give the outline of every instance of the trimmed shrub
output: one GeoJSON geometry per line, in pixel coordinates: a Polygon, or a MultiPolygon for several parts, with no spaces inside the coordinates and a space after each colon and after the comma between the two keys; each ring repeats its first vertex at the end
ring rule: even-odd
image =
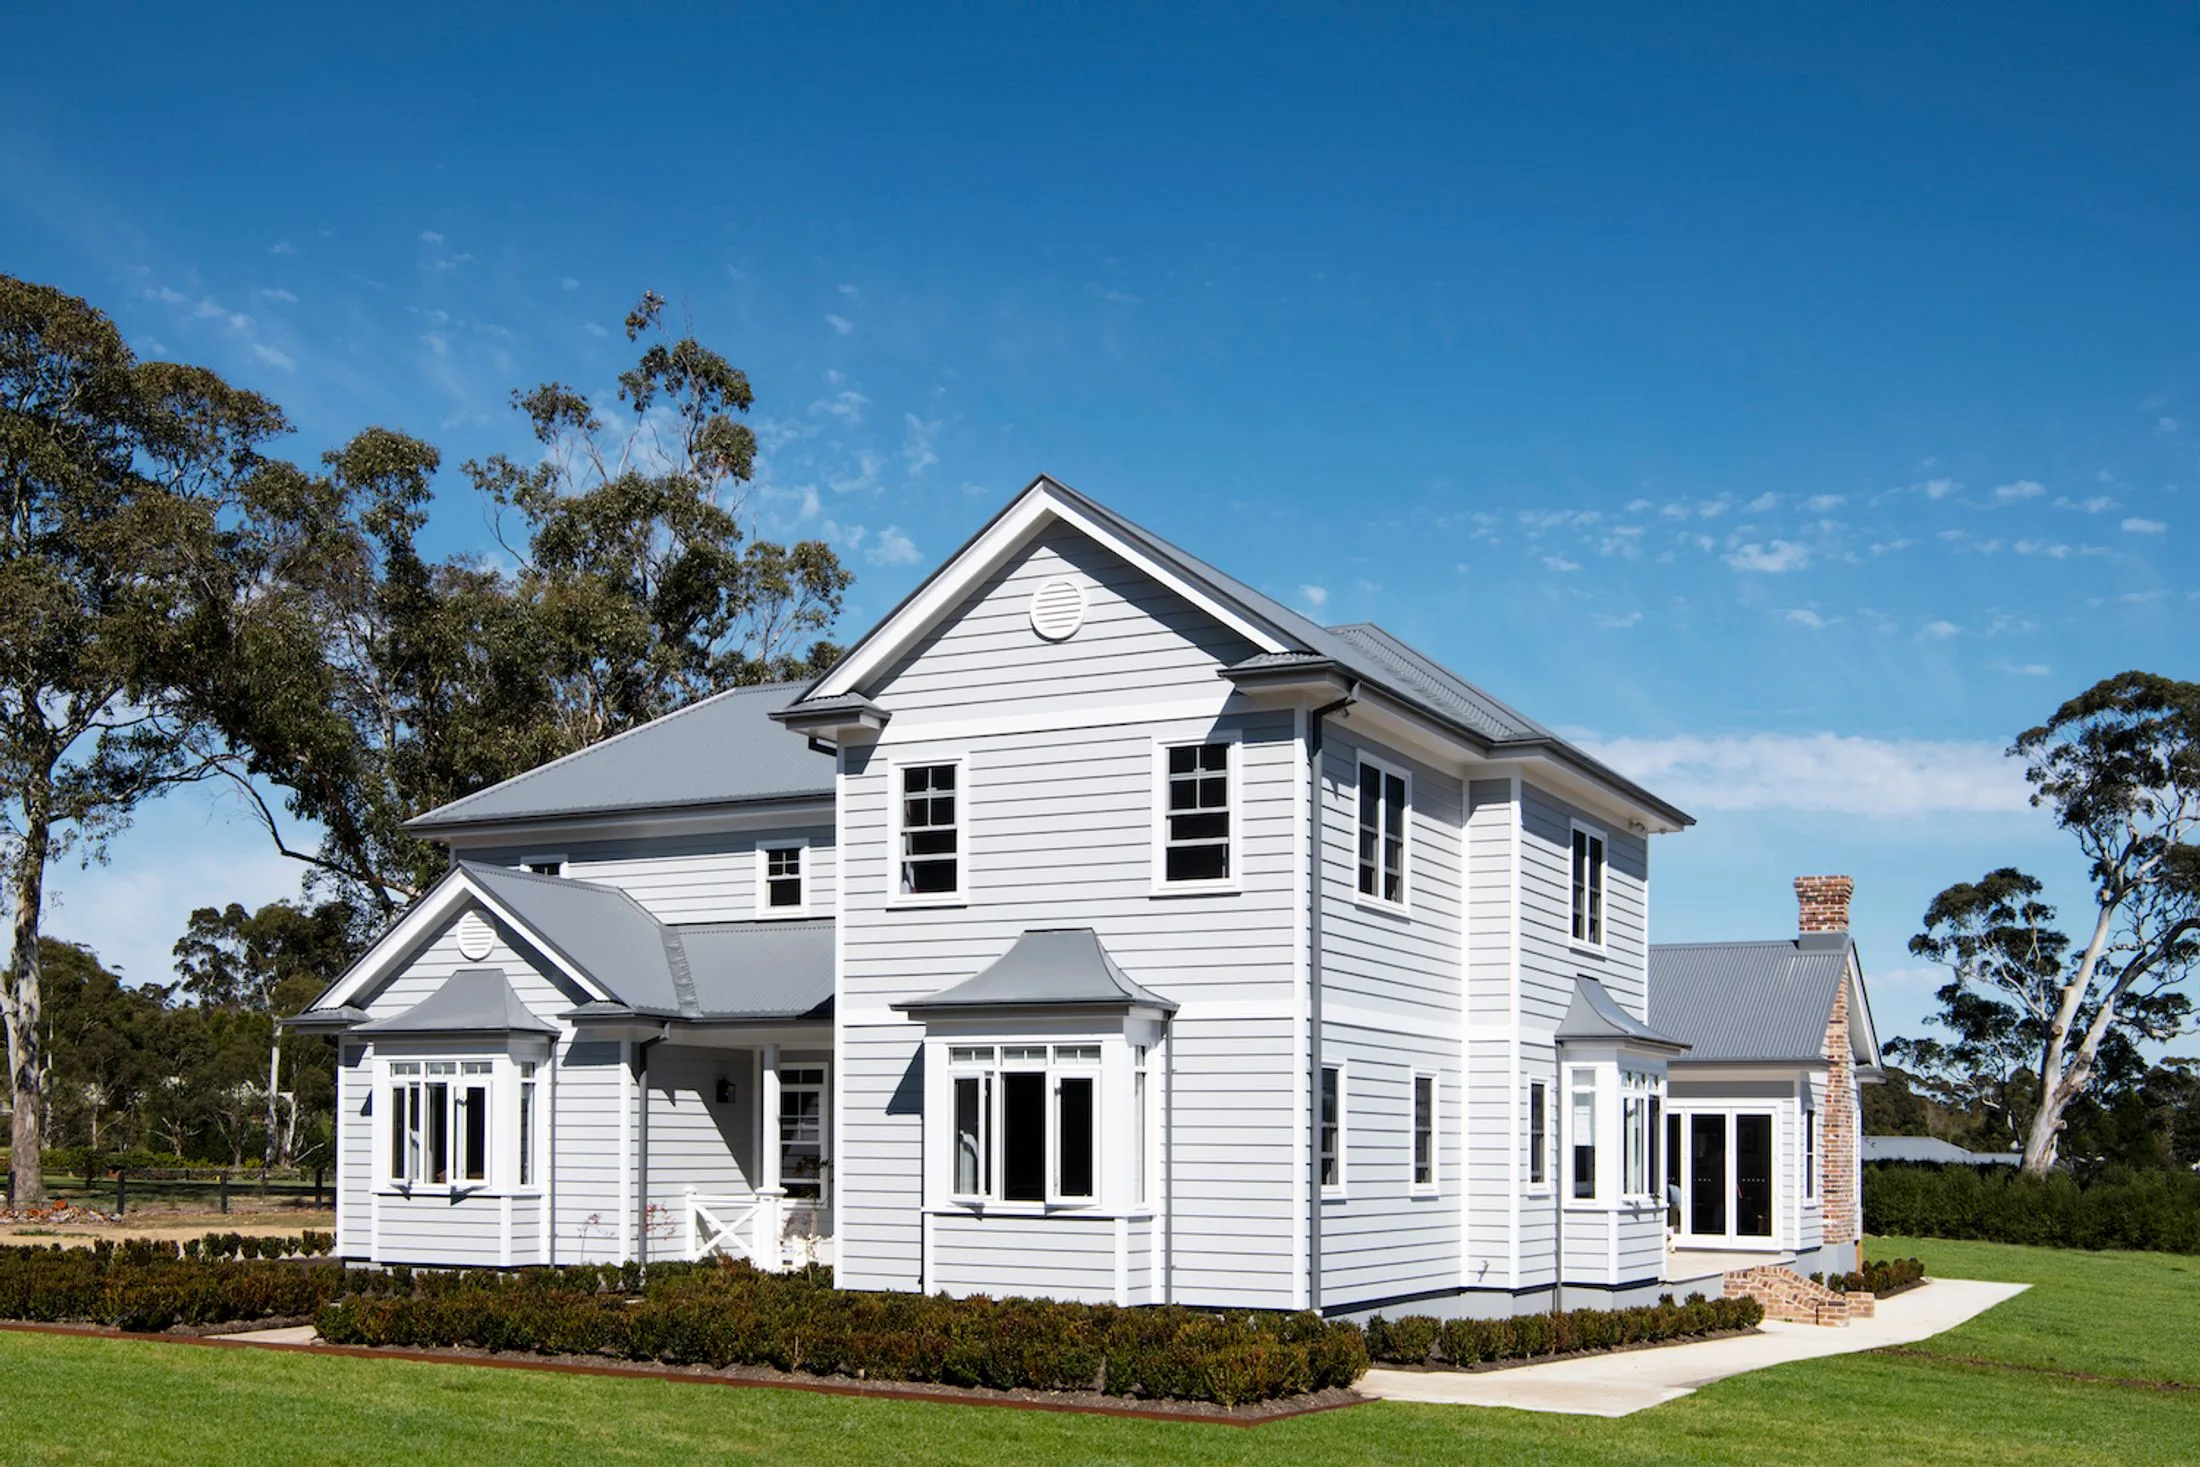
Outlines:
{"type": "Polygon", "coordinates": [[[1926,1163],[1873,1163],[1864,1168],[1863,1201],[1865,1230],[1871,1234],[1979,1240],[2089,1250],[2113,1248],[2200,1254],[2200,1174],[2108,1168],[2084,1183],[2059,1172],[2043,1180],[2026,1177],[2011,1167],[1944,1166],[1926,1163]]]}
{"type": "Polygon", "coordinates": [[[1429,1362],[1432,1346],[1449,1365],[1462,1366],[1681,1339],[1756,1326],[1762,1319],[1762,1308],[1755,1299],[1691,1299],[1682,1305],[1667,1295],[1655,1305],[1608,1311],[1590,1309],[1485,1319],[1460,1318],[1440,1322],[1422,1315],[1397,1320],[1371,1319],[1365,1335],[1369,1357],[1388,1363],[1415,1365],[1429,1362]]]}
{"type": "Polygon", "coordinates": [[[1811,1274],[1811,1279],[1837,1292],[1869,1292],[1881,1297],[1905,1291],[1923,1281],[1925,1267],[1918,1258],[1887,1261],[1865,1261],[1861,1269],[1843,1274],[1811,1274]]]}

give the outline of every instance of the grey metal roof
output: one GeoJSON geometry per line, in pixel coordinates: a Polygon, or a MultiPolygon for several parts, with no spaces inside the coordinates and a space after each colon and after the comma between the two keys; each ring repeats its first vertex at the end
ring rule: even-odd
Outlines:
{"type": "Polygon", "coordinates": [[[1846,933],[1827,933],[1786,940],[1652,945],[1649,964],[1649,1019],[1654,1026],[1691,1044],[1691,1061],[1822,1062],[1834,1000],[1847,972],[1850,944],[1846,933]]]}
{"type": "Polygon", "coordinates": [[[698,1015],[704,1018],[825,1016],[834,997],[833,924],[832,918],[683,925],[671,929],[685,953],[693,981],[698,1015]]]}
{"type": "MultiPolygon", "coordinates": [[[[1023,493],[1045,486],[1154,558],[1294,646],[1281,653],[1261,653],[1224,671],[1254,673],[1313,666],[1325,658],[1350,677],[1368,682],[1442,722],[1496,747],[1551,754],[1680,824],[1693,824],[1691,817],[1371,623],[1327,628],[1203,561],[1059,481],[1042,474],[1023,493]]],[[[866,642],[991,527],[991,520],[856,643],[866,642]]],[[[788,709],[809,709],[809,702],[798,698],[788,709]]],[[[1001,514],[1025,497],[1020,493],[1001,514]]],[[[805,692],[820,685],[823,674],[805,692]]]]}
{"type": "Polygon", "coordinates": [[[480,824],[803,798],[830,798],[835,763],[770,721],[769,715],[791,701],[799,685],[783,683],[731,689],[413,818],[404,827],[423,834],[480,824]]]}
{"type": "Polygon", "coordinates": [[[640,1010],[679,1013],[688,975],[668,949],[666,928],[626,892],[613,887],[471,861],[456,864],[514,916],[536,938],[624,1002],[640,1010]]]}
{"type": "Polygon", "coordinates": [[[1992,1165],[2016,1165],[2022,1160],[2022,1152],[1988,1153],[1974,1152],[1937,1138],[1905,1136],[1868,1136],[1861,1137],[1861,1160],[1866,1161],[1924,1162],[1981,1166],[1992,1165]]]}
{"type": "Polygon", "coordinates": [[[283,1028],[300,1033],[338,1033],[365,1022],[371,1017],[365,1010],[353,1005],[342,1005],[335,1007],[310,1009],[299,1014],[280,1021],[283,1028]]]}
{"type": "Polygon", "coordinates": [[[513,989],[501,968],[480,967],[455,970],[438,988],[409,1009],[391,1017],[359,1026],[354,1032],[363,1035],[483,1033],[557,1033],[555,1027],[535,1016],[513,989]]]}
{"type": "Polygon", "coordinates": [[[1561,1041],[1616,1041],[1679,1050],[1688,1048],[1686,1042],[1672,1037],[1636,1018],[1619,1004],[1597,979],[1584,975],[1578,977],[1570,1005],[1555,1035],[1561,1041]]]}
{"type": "Polygon", "coordinates": [[[1091,928],[1027,929],[998,960],[971,978],[926,998],[893,1004],[898,1009],[1058,1006],[1148,1006],[1173,1013],[1177,1005],[1131,981],[1115,963],[1091,928]]]}

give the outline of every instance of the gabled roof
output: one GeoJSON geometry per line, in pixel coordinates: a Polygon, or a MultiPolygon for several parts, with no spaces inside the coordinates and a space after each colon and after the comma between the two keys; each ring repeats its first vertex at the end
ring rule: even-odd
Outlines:
{"type": "MultiPolygon", "coordinates": [[[[1824,1062],[1826,1037],[1835,999],[1850,973],[1852,946],[1847,933],[1813,933],[1787,940],[1652,945],[1649,962],[1649,1018],[1653,1025],[1690,1043],[1689,1061],[1800,1063],[1824,1062]]],[[[1866,1063],[1877,1064],[1878,1057],[1868,1007],[1852,1004],[1852,1033],[1863,1040],[1866,1063]]]]}
{"type": "Polygon", "coordinates": [[[1635,1018],[1612,997],[1599,980],[1584,975],[1577,978],[1571,1003],[1554,1037],[1561,1041],[1617,1042],[1676,1051],[1686,1050],[1689,1045],[1635,1018]]]}
{"type": "Polygon", "coordinates": [[[536,1017],[514,991],[501,968],[483,967],[456,970],[433,992],[411,1008],[390,1018],[365,1024],[351,1032],[363,1035],[490,1033],[556,1033],[556,1027],[536,1017]]]}
{"type": "Polygon", "coordinates": [[[1085,1007],[1149,1007],[1173,1013],[1178,1005],[1132,982],[1115,963],[1091,928],[1031,929],[1019,936],[1003,956],[971,978],[928,997],[891,1005],[903,1011],[1064,1006],[1085,1007]]]}
{"type": "Polygon", "coordinates": [[[840,663],[807,686],[777,717],[798,723],[807,713],[822,718],[840,701],[865,690],[892,661],[891,650],[911,643],[956,604],[946,597],[950,572],[981,547],[996,559],[1023,542],[1002,539],[1009,527],[1038,513],[1068,518],[1113,543],[1261,648],[1255,655],[1223,671],[1225,677],[1249,679],[1333,668],[1345,679],[1360,681],[1492,753],[1547,754],[1677,826],[1694,823],[1689,816],[1371,623],[1327,628],[1210,565],[1059,481],[1040,475],[854,645],[840,663]]]}
{"type": "Polygon", "coordinates": [[[829,799],[833,792],[834,761],[776,727],[768,718],[799,690],[796,684],[782,683],[730,689],[413,818],[404,828],[426,834],[466,827],[568,817],[672,810],[749,802],[829,799]]]}
{"type": "Polygon", "coordinates": [[[538,941],[593,978],[607,991],[641,1011],[679,1013],[684,996],[692,998],[692,984],[667,937],[668,929],[622,889],[479,862],[461,860],[455,866],[481,886],[538,941]]]}

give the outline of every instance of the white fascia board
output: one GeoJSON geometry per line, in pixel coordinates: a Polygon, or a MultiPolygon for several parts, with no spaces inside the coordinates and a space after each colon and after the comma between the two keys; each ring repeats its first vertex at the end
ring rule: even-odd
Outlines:
{"type": "Polygon", "coordinates": [[[1533,750],[1516,753],[1498,751],[1486,756],[1490,772],[1519,768],[1531,782],[1567,799],[1585,811],[1611,821],[1615,827],[1636,834],[1672,834],[1685,828],[1648,806],[1635,801],[1609,786],[1585,775],[1546,752],[1533,750]]]}
{"type": "Polygon", "coordinates": [[[1186,581],[1183,577],[1076,511],[1042,485],[1032,488],[891,617],[877,627],[820,682],[809,696],[823,698],[857,691],[898,654],[933,629],[980,584],[1046,524],[1056,519],[1073,527],[1269,653],[1287,649],[1273,634],[1186,581]]]}
{"type": "Polygon", "coordinates": [[[320,1008],[341,1006],[381,981],[401,960],[408,957],[434,930],[471,902],[480,904],[512,930],[526,934],[551,963],[597,1001],[616,1002],[616,997],[572,964],[492,896],[462,868],[456,868],[362,956],[313,1006],[320,1008]]]}
{"type": "Polygon", "coordinates": [[[688,809],[617,812],[485,822],[424,833],[427,837],[455,851],[553,840],[572,843],[770,829],[834,824],[835,804],[830,794],[769,803],[746,802],[688,809]]]}

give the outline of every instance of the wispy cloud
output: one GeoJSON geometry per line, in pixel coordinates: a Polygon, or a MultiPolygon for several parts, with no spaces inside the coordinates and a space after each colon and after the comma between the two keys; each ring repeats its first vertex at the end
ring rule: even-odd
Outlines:
{"type": "Polygon", "coordinates": [[[1728,564],[1738,570],[1762,573],[1781,573],[1806,568],[1811,562],[1811,553],[1807,547],[1791,541],[1775,539],[1768,544],[1750,543],[1739,546],[1724,557],[1728,564]]]}
{"type": "Polygon", "coordinates": [[[924,420],[914,413],[905,413],[906,433],[902,449],[906,471],[912,479],[940,461],[933,446],[943,426],[940,420],[924,420]]]}
{"type": "Polygon", "coordinates": [[[1806,499],[1801,506],[1809,513],[1823,513],[1839,507],[1846,503],[1846,496],[1841,494],[1821,494],[1806,499]]]}
{"type": "Polygon", "coordinates": [[[832,328],[836,334],[845,335],[852,333],[855,329],[855,323],[848,318],[834,313],[827,313],[823,318],[832,328]]]}
{"type": "Polygon", "coordinates": [[[1609,629],[1624,629],[1633,627],[1643,619],[1643,613],[1638,609],[1622,614],[1599,614],[1594,618],[1597,625],[1609,629]]]}
{"type": "Polygon", "coordinates": [[[2165,533],[2168,527],[2165,521],[2155,519],[2136,517],[2127,517],[2121,523],[2122,530],[2127,533],[2146,535],[2157,535],[2165,533]]]}
{"type": "Polygon", "coordinates": [[[918,563],[921,555],[910,537],[896,526],[889,525],[879,535],[874,545],[866,553],[866,558],[875,565],[905,565],[918,563]]]}
{"type": "Polygon", "coordinates": [[[292,370],[295,366],[294,359],[278,348],[262,343],[254,343],[250,349],[258,360],[282,370],[292,370]]]}
{"type": "Polygon", "coordinates": [[[861,298],[861,289],[853,283],[840,283],[836,287],[839,294],[851,300],[861,298]]]}
{"type": "Polygon", "coordinates": [[[1997,486],[1993,491],[1994,500],[2001,503],[2011,503],[2040,497],[2045,494],[2045,486],[2035,481],[2021,480],[1997,486]]]}
{"type": "Polygon", "coordinates": [[[1926,623],[1920,627],[1917,636],[1920,641],[1946,640],[1960,635],[1962,629],[1957,625],[1944,619],[1938,619],[1926,623]]]}
{"type": "Polygon", "coordinates": [[[2074,510],[2091,514],[2103,513],[2118,506],[2119,501],[2111,496],[2103,494],[2077,499],[2066,497],[2058,497],[2054,502],[2055,507],[2074,510]]]}
{"type": "Polygon", "coordinates": [[[870,400],[861,393],[851,389],[844,389],[828,397],[813,402],[808,409],[812,415],[832,418],[847,427],[857,426],[863,421],[864,411],[870,400]]]}
{"type": "Polygon", "coordinates": [[[287,239],[280,239],[269,247],[269,254],[279,256],[288,256],[298,254],[297,248],[287,239]]]}
{"type": "Polygon", "coordinates": [[[1960,491],[1962,487],[1961,482],[1945,477],[1935,477],[1912,485],[1914,490],[1923,494],[1927,499],[1937,501],[1948,497],[1960,491]]]}
{"type": "Polygon", "coordinates": [[[418,238],[421,243],[433,246],[441,246],[445,241],[445,236],[436,230],[424,230],[419,233],[418,238]]]}
{"type": "Polygon", "coordinates": [[[1776,493],[1770,491],[1761,494],[1747,504],[1746,508],[1750,513],[1763,514],[1776,507],[1781,497],[1776,493]]]}
{"type": "Polygon", "coordinates": [[[299,299],[296,295],[287,289],[279,288],[262,288],[255,292],[259,298],[278,303],[294,303],[299,299]]]}
{"type": "Polygon", "coordinates": [[[1142,297],[1129,291],[1103,285],[1096,282],[1091,282],[1086,285],[1087,292],[1095,298],[1104,301],[1119,304],[1133,305],[1142,303],[1142,297]]]}
{"type": "Polygon", "coordinates": [[[1839,622],[1840,617],[1826,618],[1810,608],[1796,608],[1787,610],[1782,613],[1784,619],[1791,623],[1814,631],[1823,629],[1839,622]]]}
{"type": "Polygon", "coordinates": [[[2035,662],[2019,664],[2003,661],[1988,664],[1990,670],[2015,675],[2031,677],[2043,677],[2049,675],[2052,670],[2049,664],[2035,662]]]}
{"type": "Polygon", "coordinates": [[[1561,554],[1553,554],[1542,557],[1542,562],[1545,567],[1555,572],[1570,573],[1581,569],[1580,564],[1561,554]]]}
{"type": "Polygon", "coordinates": [[[1583,741],[1589,752],[1686,809],[1700,810],[1794,809],[1906,818],[1946,811],[2020,812],[2027,810],[2027,789],[2018,764],[2003,757],[2002,745],[1985,741],[1886,739],[1836,734],[1766,734],[1583,741]]]}
{"type": "Polygon", "coordinates": [[[571,292],[579,289],[580,283],[577,278],[570,276],[565,276],[560,279],[560,288],[564,291],[571,292]]]}
{"type": "Polygon", "coordinates": [[[1329,594],[1326,588],[1317,584],[1303,584],[1297,588],[1301,598],[1309,606],[1318,610],[1327,606],[1329,594]]]}

